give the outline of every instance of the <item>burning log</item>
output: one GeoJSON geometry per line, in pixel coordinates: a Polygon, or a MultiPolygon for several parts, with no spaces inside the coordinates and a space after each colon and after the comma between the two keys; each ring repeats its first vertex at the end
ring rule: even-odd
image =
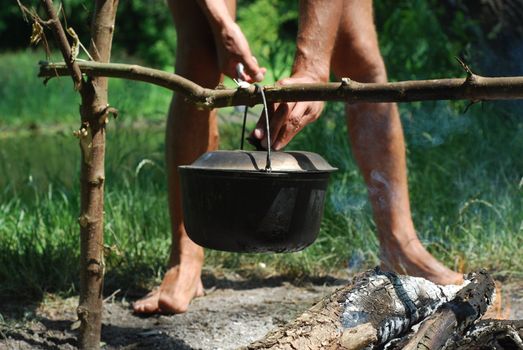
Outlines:
{"type": "Polygon", "coordinates": [[[421,278],[402,276],[376,269],[355,277],[349,285],[338,290],[315,305],[293,321],[286,325],[269,333],[265,338],[248,346],[247,349],[356,349],[373,348],[386,343],[393,338],[402,336],[414,325],[422,321],[444,303],[454,298],[462,286],[439,286],[421,278]]]}
{"type": "Polygon", "coordinates": [[[405,343],[395,348],[400,349],[411,350],[424,349],[442,349],[454,342],[458,337],[462,337],[466,329],[471,325],[485,313],[493,298],[495,285],[493,280],[487,272],[483,270],[469,275],[469,283],[458,292],[453,300],[442,305],[438,309],[434,314],[426,319],[412,338],[405,343]]]}
{"type": "Polygon", "coordinates": [[[493,349],[505,350],[514,349],[523,350],[523,321],[491,320],[476,321],[484,314],[494,297],[494,281],[485,270],[469,274],[463,286],[438,286],[424,279],[399,275],[377,269],[356,276],[348,286],[339,289],[306,311],[295,320],[271,332],[262,339],[249,345],[246,349],[254,350],[265,349],[293,350],[298,349],[342,349],[346,350],[375,349],[397,350],[428,349],[462,350],[493,349]]]}
{"type": "Polygon", "coordinates": [[[460,339],[449,345],[445,350],[492,349],[523,349],[523,320],[516,321],[502,320],[482,320],[473,326],[462,339],[460,339]]]}

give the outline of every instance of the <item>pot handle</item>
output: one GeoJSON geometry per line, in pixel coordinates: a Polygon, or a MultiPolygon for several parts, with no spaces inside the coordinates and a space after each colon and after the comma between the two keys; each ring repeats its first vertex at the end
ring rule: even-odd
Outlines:
{"type": "Polygon", "coordinates": [[[267,152],[266,163],[265,169],[267,172],[271,172],[271,141],[269,123],[268,109],[265,95],[263,87],[257,84],[254,84],[256,88],[260,91],[262,97],[264,108],[266,126],[267,152]]]}
{"type": "MultiPolygon", "coordinates": [[[[263,87],[258,84],[254,84],[255,88],[255,93],[259,91],[262,97],[264,109],[263,111],[265,116],[266,128],[267,150],[266,162],[265,171],[270,172],[272,171],[271,164],[271,142],[270,135],[269,120],[267,104],[265,95],[263,87]]],[[[249,106],[245,105],[243,121],[241,137],[240,149],[243,150],[244,142],[244,138],[246,126],[246,123],[248,107],[249,106]]]]}

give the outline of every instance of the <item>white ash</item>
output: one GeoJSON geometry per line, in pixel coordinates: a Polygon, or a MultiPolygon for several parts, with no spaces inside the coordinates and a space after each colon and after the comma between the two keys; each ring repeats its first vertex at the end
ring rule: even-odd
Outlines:
{"type": "Polygon", "coordinates": [[[377,329],[378,341],[382,344],[402,334],[415,324],[421,321],[431,314],[442,304],[454,298],[455,294],[465,285],[453,285],[443,286],[437,285],[423,278],[397,275],[389,272],[383,272],[377,268],[374,272],[368,274],[356,281],[356,285],[346,296],[343,306],[344,310],[341,317],[341,322],[344,329],[351,328],[364,323],[370,322],[377,329]]]}

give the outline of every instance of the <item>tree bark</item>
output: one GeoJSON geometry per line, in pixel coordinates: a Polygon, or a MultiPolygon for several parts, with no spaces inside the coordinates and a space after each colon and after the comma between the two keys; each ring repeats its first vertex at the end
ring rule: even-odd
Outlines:
{"type": "MultiPolygon", "coordinates": [[[[61,23],[55,12],[52,0],[41,0],[49,19],[48,23],[56,39],[65,61],[66,72],[71,75],[74,83],[81,96],[80,114],[81,118],[81,128],[74,134],[80,139],[81,157],[81,172],[80,176],[81,194],[81,210],[79,218],[81,247],[80,258],[80,295],[77,313],[80,321],[79,340],[78,345],[80,349],[100,349],[100,343],[103,299],[104,255],[103,225],[104,205],[104,189],[105,173],[104,169],[105,149],[105,128],[110,113],[115,113],[115,109],[108,107],[108,78],[100,76],[90,76],[84,80],[61,23]]],[[[91,26],[90,54],[96,62],[109,63],[118,0],[96,0],[91,26]]]]}
{"type": "Polygon", "coordinates": [[[81,92],[83,81],[80,69],[74,58],[72,54],[71,48],[66,36],[65,32],[56,13],[54,9],[52,0],[42,0],[42,3],[50,21],[48,22],[52,30],[54,36],[57,42],[65,61],[66,66],[69,74],[72,78],[75,85],[75,90],[81,92]]]}
{"type": "MultiPolygon", "coordinates": [[[[103,247],[103,226],[104,186],[105,128],[109,112],[114,110],[109,108],[107,91],[108,81],[107,77],[89,77],[84,81],[63,29],[55,11],[51,0],[42,0],[43,5],[50,20],[50,26],[57,41],[65,61],[67,74],[71,75],[76,89],[80,93],[82,102],[80,107],[81,121],[80,130],[74,134],[80,139],[81,157],[81,172],[80,176],[81,194],[81,212],[79,218],[81,243],[80,264],[80,298],[77,313],[81,322],[79,336],[79,349],[98,349],[100,344],[104,266],[103,247]]],[[[90,54],[95,60],[109,63],[116,11],[118,0],[97,0],[91,26],[91,33],[90,54]]]]}
{"type": "MultiPolygon", "coordinates": [[[[108,79],[104,77],[89,77],[82,91],[82,103],[80,109],[82,124],[79,135],[82,154],[81,171],[81,211],[79,219],[81,240],[80,283],[80,299],[77,313],[81,323],[79,341],[79,348],[84,349],[96,349],[100,347],[103,295],[104,259],[103,221],[104,209],[104,193],[105,171],[104,167],[105,151],[105,127],[109,116],[108,91],[108,79]]],[[[91,55],[96,61],[109,62],[118,0],[96,0],[91,26],[91,39],[89,51],[91,55]]]]}
{"type": "MultiPolygon", "coordinates": [[[[267,102],[316,101],[343,101],[351,103],[362,102],[405,102],[435,100],[453,100],[466,99],[474,102],[486,100],[523,99],[523,77],[483,77],[472,73],[467,67],[468,76],[464,78],[424,80],[387,83],[362,83],[342,78],[342,82],[321,84],[297,84],[285,86],[264,86],[267,102]]],[[[188,100],[204,108],[214,108],[238,105],[254,105],[262,103],[261,95],[256,87],[252,85],[246,88],[231,89],[219,88],[213,90],[204,88],[188,80],[174,74],[137,65],[115,64],[102,64],[95,62],[78,62],[80,69],[89,76],[101,76],[122,78],[147,82],[158,85],[183,94],[188,100]]],[[[55,63],[41,62],[39,76],[48,78],[60,75],[68,75],[69,71],[64,63],[55,63]]]]}

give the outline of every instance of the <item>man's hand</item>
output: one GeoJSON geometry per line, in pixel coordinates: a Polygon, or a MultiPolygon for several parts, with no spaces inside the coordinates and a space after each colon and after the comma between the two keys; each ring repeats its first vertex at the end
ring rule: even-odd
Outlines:
{"type": "Polygon", "coordinates": [[[219,38],[216,38],[216,43],[220,68],[223,73],[232,78],[239,78],[250,83],[263,81],[266,69],[259,67],[258,63],[251,53],[247,40],[239,27],[236,23],[231,21],[223,25],[219,34],[219,38]],[[236,68],[238,63],[242,63],[244,68],[242,75],[238,77],[236,68]]]}
{"type": "MultiPolygon", "coordinates": [[[[292,71],[292,76],[279,82],[280,85],[285,85],[301,83],[316,83],[327,82],[329,78],[330,60],[341,17],[343,0],[335,0],[321,1],[315,0],[300,0],[300,8],[299,23],[295,58],[292,71]]],[[[324,106],[323,102],[295,102],[275,104],[270,120],[271,148],[279,150],[286,146],[295,135],[308,124],[318,119],[324,106]]],[[[261,141],[261,145],[267,148],[265,118],[260,118],[252,136],[261,141]]]]}
{"type": "MultiPolygon", "coordinates": [[[[302,130],[306,125],[318,119],[323,109],[324,103],[321,101],[309,101],[305,102],[293,102],[274,104],[273,108],[269,107],[269,127],[271,139],[271,148],[275,150],[280,150],[288,144],[296,134],[302,130]]],[[[265,117],[261,116],[252,134],[253,137],[260,140],[262,147],[267,148],[265,117]]],[[[295,74],[294,76],[279,81],[277,85],[286,85],[319,82],[315,79],[308,76],[295,74]]]]}
{"type": "Polygon", "coordinates": [[[247,41],[239,26],[235,22],[225,1],[223,0],[198,0],[198,3],[206,16],[214,36],[220,68],[223,73],[232,78],[239,78],[250,83],[263,81],[266,69],[259,66],[256,60],[252,55],[247,41]],[[235,67],[242,62],[245,71],[239,77],[235,67]]]}

